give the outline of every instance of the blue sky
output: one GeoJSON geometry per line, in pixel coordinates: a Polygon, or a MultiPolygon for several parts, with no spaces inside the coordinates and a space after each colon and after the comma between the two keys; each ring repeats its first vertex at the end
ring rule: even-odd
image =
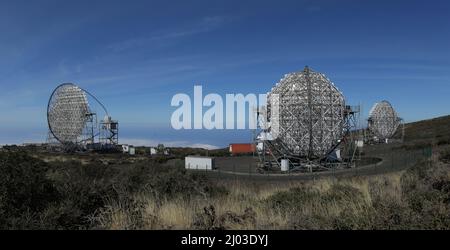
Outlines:
{"type": "Polygon", "coordinates": [[[374,102],[388,99],[407,122],[450,114],[450,3],[446,1],[195,1],[0,1],[0,144],[45,140],[47,130],[46,117],[46,105],[52,90],[60,83],[73,82],[95,94],[108,108],[112,116],[121,122],[121,139],[137,144],[153,144],[161,142],[171,145],[204,145],[225,146],[229,143],[250,141],[250,131],[173,131],[170,127],[170,117],[175,108],[170,106],[171,97],[178,92],[192,94],[194,84],[202,84],[204,93],[266,93],[284,74],[302,69],[306,65],[327,75],[343,92],[349,104],[362,104],[366,115],[374,102]]]}

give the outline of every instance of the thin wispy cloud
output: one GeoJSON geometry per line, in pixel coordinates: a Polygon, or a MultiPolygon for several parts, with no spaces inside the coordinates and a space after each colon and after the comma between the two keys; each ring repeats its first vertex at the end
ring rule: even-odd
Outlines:
{"type": "Polygon", "coordinates": [[[126,40],[108,45],[107,48],[115,52],[120,52],[135,48],[151,45],[163,45],[169,41],[173,41],[182,38],[208,32],[215,30],[219,28],[223,25],[232,19],[221,16],[213,16],[211,17],[205,17],[185,29],[181,30],[174,30],[167,32],[162,32],[156,33],[146,37],[131,38],[126,40]]]}
{"type": "MultiPolygon", "coordinates": [[[[162,135],[150,130],[167,126],[174,108],[169,105],[174,93],[191,94],[194,84],[205,85],[205,93],[215,92],[221,95],[229,93],[265,93],[286,73],[301,70],[306,65],[328,76],[344,93],[350,104],[361,102],[367,106],[380,99],[392,99],[404,119],[423,119],[442,114],[448,114],[450,77],[448,55],[450,40],[448,10],[450,6],[446,1],[439,7],[412,1],[407,5],[396,3],[351,3],[351,9],[341,1],[291,1],[281,4],[257,1],[233,3],[229,1],[181,1],[176,5],[162,1],[135,1],[125,4],[119,1],[99,2],[88,2],[79,1],[70,3],[32,2],[25,4],[13,1],[0,7],[0,41],[0,125],[0,141],[29,141],[35,137],[28,132],[32,126],[46,132],[46,109],[49,96],[57,85],[64,82],[74,82],[92,93],[102,101],[115,118],[121,122],[121,135],[125,138],[160,139],[170,144],[193,145],[200,143],[226,145],[232,140],[247,142],[251,136],[244,135],[215,137],[207,133],[189,134],[184,137],[162,135]],[[131,121],[144,128],[146,133],[136,133],[131,121]]],[[[173,134],[169,127],[167,135],[173,134]]]]}

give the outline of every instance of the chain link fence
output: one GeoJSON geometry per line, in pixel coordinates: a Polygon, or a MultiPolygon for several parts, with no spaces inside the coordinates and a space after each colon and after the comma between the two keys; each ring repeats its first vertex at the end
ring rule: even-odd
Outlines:
{"type": "Polygon", "coordinates": [[[199,170],[196,172],[203,172],[212,179],[219,180],[230,180],[267,181],[312,180],[322,177],[331,177],[376,175],[404,170],[409,168],[421,162],[426,162],[431,159],[433,152],[432,147],[413,149],[406,149],[401,147],[389,146],[380,146],[365,152],[361,157],[362,161],[355,161],[354,167],[342,169],[332,169],[327,171],[307,173],[303,173],[292,171],[288,171],[283,173],[279,171],[264,171],[258,168],[260,165],[258,158],[249,156],[235,157],[221,157],[216,159],[216,168],[213,170],[199,170]],[[377,159],[379,160],[369,164],[363,160],[368,158],[377,159]]]}

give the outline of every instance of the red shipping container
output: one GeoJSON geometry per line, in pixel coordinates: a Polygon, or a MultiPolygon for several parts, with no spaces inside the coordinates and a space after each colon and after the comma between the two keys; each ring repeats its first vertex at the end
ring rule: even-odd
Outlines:
{"type": "Polygon", "coordinates": [[[229,146],[229,150],[231,154],[241,154],[254,153],[256,150],[256,148],[255,144],[247,143],[237,143],[235,144],[230,144],[229,146]]]}

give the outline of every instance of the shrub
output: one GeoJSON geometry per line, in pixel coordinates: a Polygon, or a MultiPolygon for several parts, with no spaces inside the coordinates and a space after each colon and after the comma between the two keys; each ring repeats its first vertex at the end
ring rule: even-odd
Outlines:
{"type": "Polygon", "coordinates": [[[42,161],[29,156],[22,152],[18,151],[16,152],[0,152],[0,227],[4,229],[9,228],[19,228],[26,227],[26,224],[34,224],[38,213],[42,212],[49,204],[56,201],[58,197],[56,190],[51,181],[46,178],[46,173],[49,166],[42,161]]]}
{"type": "Polygon", "coordinates": [[[293,211],[297,211],[300,207],[306,204],[309,204],[315,201],[320,195],[318,191],[308,187],[297,187],[299,188],[294,188],[287,191],[278,192],[266,199],[265,202],[268,206],[271,209],[289,211],[289,210],[293,211]]]}
{"type": "Polygon", "coordinates": [[[337,184],[330,186],[330,189],[325,192],[319,192],[319,191],[309,187],[294,188],[287,191],[278,192],[267,199],[266,202],[271,208],[276,209],[288,210],[294,211],[298,210],[303,206],[315,203],[321,203],[321,205],[326,206],[330,204],[344,204],[362,202],[364,198],[362,193],[357,189],[348,185],[337,184]]]}
{"type": "Polygon", "coordinates": [[[403,203],[401,200],[397,200],[391,197],[382,197],[382,198],[374,200],[372,207],[369,211],[368,216],[370,219],[370,229],[383,230],[401,230],[414,229],[414,215],[410,209],[407,204],[403,203]]]}
{"type": "Polygon", "coordinates": [[[342,184],[334,184],[327,190],[322,192],[309,187],[294,188],[287,191],[278,192],[264,201],[269,209],[273,209],[283,214],[287,214],[290,218],[291,223],[290,227],[296,229],[357,229],[367,227],[366,215],[360,213],[367,205],[364,200],[364,196],[361,191],[351,186],[342,184]]]}
{"type": "Polygon", "coordinates": [[[246,208],[243,214],[239,214],[229,211],[227,211],[223,214],[219,216],[216,213],[215,207],[212,205],[203,208],[203,212],[196,214],[194,220],[193,225],[195,229],[208,230],[220,230],[241,229],[256,228],[257,215],[252,208],[246,208]]]}
{"type": "Polygon", "coordinates": [[[440,153],[439,160],[445,163],[450,164],[450,149],[448,149],[444,150],[444,151],[440,153]]]}
{"type": "Polygon", "coordinates": [[[334,202],[340,204],[356,203],[360,203],[364,202],[364,197],[361,191],[360,190],[349,185],[339,184],[335,184],[330,187],[330,188],[323,196],[322,198],[326,201],[330,202],[334,202]]]}
{"type": "Polygon", "coordinates": [[[411,223],[416,227],[422,229],[446,229],[450,228],[450,187],[450,178],[448,174],[448,167],[435,164],[419,164],[410,169],[402,176],[401,181],[402,192],[404,199],[413,215],[411,217],[417,219],[411,223]]]}

